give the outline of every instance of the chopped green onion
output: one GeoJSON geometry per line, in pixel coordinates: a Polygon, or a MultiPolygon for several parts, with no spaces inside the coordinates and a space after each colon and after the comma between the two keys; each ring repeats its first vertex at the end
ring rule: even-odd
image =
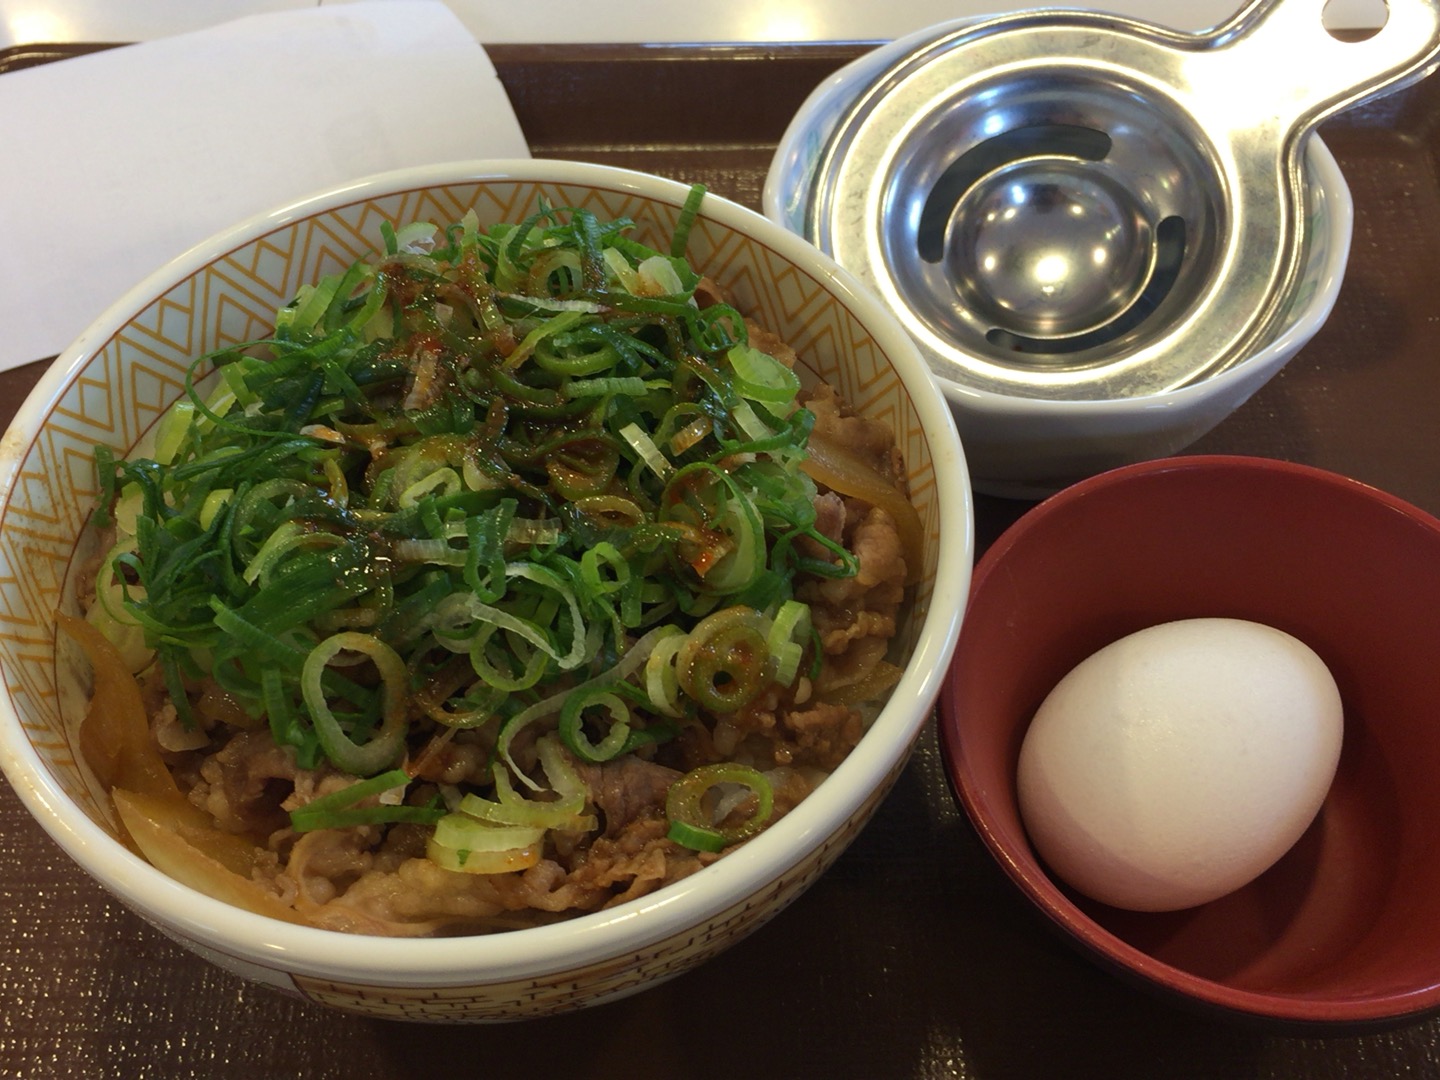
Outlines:
{"type": "Polygon", "coordinates": [[[644,380],[637,377],[614,377],[610,378],[593,378],[573,380],[565,385],[564,392],[568,398],[585,398],[613,394],[639,396],[649,392],[649,388],[644,380]]]}
{"type": "MultiPolygon", "coordinates": [[[[542,206],[523,222],[481,228],[474,212],[442,229],[425,222],[380,225],[381,254],[298,289],[266,340],[228,345],[190,365],[181,399],[156,425],[151,456],[122,461],[96,450],[101,524],[109,514],[118,533],[98,576],[92,617],[138,667],[151,662],[185,721],[202,680],[211,680],[304,769],[327,764],[362,780],[292,812],[295,830],[411,822],[436,825],[427,850],[437,865],[469,874],[521,871],[544,856],[548,835],[594,832],[599,822],[575,763],[607,762],[742,709],[821,663],[800,579],[855,575],[856,557],[817,530],[811,414],[797,399],[801,379],[784,363],[753,345],[739,310],[696,291],[702,277],[684,260],[706,194],[697,184],[681,207],[667,253],[637,241],[632,221],[603,222],[586,209],[542,206]],[[408,784],[396,762],[437,752],[459,727],[494,754],[478,785],[440,807],[374,803],[374,796],[408,784]]],[[[672,838],[697,850],[720,850],[743,834],[705,817],[700,804],[672,819],[672,838]]],[[[770,814],[769,787],[751,779],[683,780],[676,789],[741,783],[770,814]]]]}
{"type": "Polygon", "coordinates": [[[511,747],[517,734],[533,722],[556,714],[570,697],[592,689],[623,682],[644,663],[657,643],[671,632],[671,628],[663,627],[649,632],[636,642],[614,666],[595,677],[569,689],[558,692],[526,708],[509,719],[502,728],[496,744],[496,754],[508,765],[519,780],[533,790],[539,790],[539,785],[528,777],[518,766],[511,755],[511,747]]]}
{"type": "Polygon", "coordinates": [[[719,763],[695,768],[672,784],[667,795],[666,812],[670,822],[669,838],[677,843],[700,850],[717,851],[755,835],[763,829],[773,813],[773,788],[764,775],[753,768],[735,763],[719,763]],[[707,809],[706,798],[714,789],[727,784],[741,785],[752,792],[756,801],[755,811],[739,824],[727,825],[712,820],[713,812],[707,809]]]}
{"type": "Polygon", "coordinates": [[[597,596],[607,596],[623,589],[631,579],[631,568],[615,546],[607,541],[602,541],[584,552],[580,559],[581,578],[591,593],[597,596]]]}
{"type": "Polygon", "coordinates": [[[644,685],[651,707],[668,717],[677,718],[683,715],[678,677],[675,670],[675,658],[688,637],[679,627],[667,626],[665,636],[658,641],[647,658],[644,669],[644,685]]]}
{"type": "Polygon", "coordinates": [[[668,838],[684,847],[699,851],[718,853],[724,850],[728,843],[726,837],[718,830],[693,824],[679,820],[672,820],[667,831],[668,838]]]}
{"type": "Polygon", "coordinates": [[[343,632],[334,635],[314,647],[306,658],[301,674],[302,693],[321,743],[331,761],[344,771],[359,776],[369,776],[395,761],[403,749],[406,728],[405,705],[408,677],[404,663],[391,647],[372,635],[355,632],[343,632]],[[321,679],[329,661],[347,651],[363,654],[371,659],[379,672],[384,685],[382,725],[378,733],[363,745],[357,744],[344,731],[333,713],[321,679]]]}
{"type": "Polygon", "coordinates": [[[733,414],[737,424],[748,438],[755,440],[766,440],[771,439],[776,435],[776,431],[762,421],[749,401],[740,400],[735,406],[733,414]]]}
{"type": "Polygon", "coordinates": [[[624,700],[611,690],[601,687],[568,696],[560,711],[559,733],[567,748],[583,761],[594,763],[608,761],[633,748],[630,742],[632,732],[629,707],[624,700]],[[584,728],[586,712],[605,714],[606,734],[598,743],[591,740],[584,728]]]}
{"type": "Polygon", "coordinates": [[[479,874],[505,873],[525,869],[539,861],[545,829],[541,827],[490,825],[462,813],[450,813],[439,819],[427,844],[427,856],[443,868],[459,872],[479,874]]]}
{"type": "Polygon", "coordinates": [[[194,403],[182,397],[162,417],[156,429],[154,453],[154,460],[163,465],[168,465],[174,462],[185,440],[189,434],[195,411],[194,403]]]}
{"type": "Polygon", "coordinates": [[[718,530],[730,540],[730,548],[703,577],[706,590],[735,594],[740,593],[752,586],[765,568],[765,545],[763,523],[753,503],[738,487],[731,485],[724,508],[715,524],[718,530]]]}
{"type": "Polygon", "coordinates": [[[679,650],[676,659],[677,678],[682,689],[703,707],[719,714],[733,713],[757,697],[770,680],[769,650],[765,635],[766,621],[754,608],[735,606],[708,615],[697,624],[679,650]]]}
{"type": "Polygon", "coordinates": [[[411,780],[403,769],[396,769],[356,783],[316,799],[290,812],[292,827],[298,832],[355,825],[400,822],[434,823],[444,815],[444,810],[434,807],[383,804],[359,808],[360,802],[386,792],[404,788],[411,780]]]}
{"type": "Polygon", "coordinates": [[[647,433],[636,423],[631,423],[621,429],[620,434],[632,448],[655,476],[662,480],[666,479],[675,471],[672,465],[665,457],[647,433]]]}
{"type": "Polygon", "coordinates": [[[685,202],[682,207],[678,223],[672,238],[670,253],[673,257],[679,258],[685,254],[690,234],[697,220],[700,208],[706,194],[706,188],[699,184],[693,184],[690,189],[685,202]]]}
{"type": "Polygon", "coordinates": [[[739,345],[729,350],[727,356],[736,375],[735,390],[743,397],[769,404],[784,404],[793,401],[800,388],[799,380],[793,371],[770,356],[748,345],[739,345]]]}
{"type": "Polygon", "coordinates": [[[493,769],[496,797],[492,802],[472,793],[464,796],[459,805],[458,812],[492,824],[587,832],[597,826],[595,815],[585,813],[586,796],[583,790],[549,801],[539,801],[519,795],[515,790],[505,766],[497,762],[493,769]]]}
{"type": "Polygon", "coordinates": [[[787,600],[780,607],[775,616],[766,641],[776,668],[774,674],[776,682],[786,686],[792,685],[798,673],[804,649],[804,644],[809,642],[811,627],[811,618],[809,606],[794,600],[787,600]]]}

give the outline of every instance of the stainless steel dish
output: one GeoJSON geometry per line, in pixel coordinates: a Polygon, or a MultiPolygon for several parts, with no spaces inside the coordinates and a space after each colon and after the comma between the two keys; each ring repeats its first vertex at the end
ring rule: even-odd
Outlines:
{"type": "Polygon", "coordinates": [[[1364,41],[1339,41],[1322,25],[1323,0],[1260,0],[1209,33],[1190,35],[1095,11],[1040,10],[969,24],[924,43],[882,72],[842,118],[823,149],[806,215],[808,238],[871,284],[916,338],[937,374],[965,385],[1013,396],[1093,401],[1150,394],[1189,384],[1238,363],[1265,339],[1288,304],[1302,265],[1304,204],[1301,164],[1308,135],[1325,117],[1424,77],[1440,62],[1440,0],[1390,0],[1386,26],[1364,41]]]}

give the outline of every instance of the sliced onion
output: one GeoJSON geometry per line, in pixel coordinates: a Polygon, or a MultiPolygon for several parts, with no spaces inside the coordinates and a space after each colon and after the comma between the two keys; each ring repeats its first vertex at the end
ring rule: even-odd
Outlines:
{"type": "Polygon", "coordinates": [[[918,513],[909,497],[868,463],[847,448],[811,432],[807,456],[800,461],[800,468],[815,481],[842,495],[854,497],[885,511],[895,523],[906,563],[908,584],[914,584],[920,577],[924,550],[923,527],[918,513]]]}
{"type": "Polygon", "coordinates": [[[88,708],[79,730],[80,753],[104,788],[121,787],[141,794],[167,797],[178,794],[178,787],[150,737],[148,719],[139,687],[118,650],[92,624],[57,610],[57,626],[81,646],[91,667],[93,687],[88,708]]]}
{"type": "Polygon", "coordinates": [[[204,894],[238,908],[296,924],[305,922],[292,908],[251,879],[249,873],[256,861],[257,847],[248,840],[216,828],[203,813],[177,792],[169,797],[133,792],[118,787],[111,794],[124,827],[145,859],[168,876],[204,894]]]}

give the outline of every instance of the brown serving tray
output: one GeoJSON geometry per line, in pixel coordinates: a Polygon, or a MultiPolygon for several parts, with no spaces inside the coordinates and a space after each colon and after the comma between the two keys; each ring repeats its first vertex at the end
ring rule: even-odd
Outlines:
{"type": "MultiPolygon", "coordinates": [[[[802,899],[749,939],[692,973],[626,1001],[566,1016],[495,1028],[420,1027],[343,1015],[248,986],[179,948],[105,895],[38,829],[8,787],[0,783],[0,1078],[80,1077],[235,1078],[575,1075],[592,1080],[698,1077],[1033,1078],[1296,1078],[1440,1076],[1440,1019],[1379,1033],[1324,1039],[1287,1036],[1193,1013],[1146,993],[1091,965],[1043,926],[990,861],[952,801],[930,730],[896,788],[860,839],[802,899]]],[[[1340,299],[1327,325],[1294,362],[1193,451],[1254,454],[1310,463],[1353,476],[1440,513],[1440,180],[1440,81],[1433,80],[1330,122],[1322,132],[1351,185],[1357,209],[1353,251],[1340,299]]],[[[774,145],[809,90],[866,44],[756,46],[496,46],[489,50],[536,156],[596,160],[671,175],[755,206],[774,145]]],[[[980,549],[1025,510],[1026,504],[981,497],[976,502],[980,549]]],[[[0,51],[0,73],[104,47],[35,45],[0,51]]],[[[45,365],[0,374],[0,418],[8,422],[45,365]]]]}

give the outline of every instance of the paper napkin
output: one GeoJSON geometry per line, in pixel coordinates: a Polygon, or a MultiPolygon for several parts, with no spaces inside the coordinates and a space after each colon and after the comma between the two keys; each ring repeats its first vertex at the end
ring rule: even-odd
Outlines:
{"type": "Polygon", "coordinates": [[[375,0],[254,16],[207,29],[0,75],[0,370],[53,356],[142,277],[207,237],[243,219],[346,181],[393,168],[468,158],[527,157],[529,151],[506,95],[484,50],[445,5],[435,0],[375,0]]]}

